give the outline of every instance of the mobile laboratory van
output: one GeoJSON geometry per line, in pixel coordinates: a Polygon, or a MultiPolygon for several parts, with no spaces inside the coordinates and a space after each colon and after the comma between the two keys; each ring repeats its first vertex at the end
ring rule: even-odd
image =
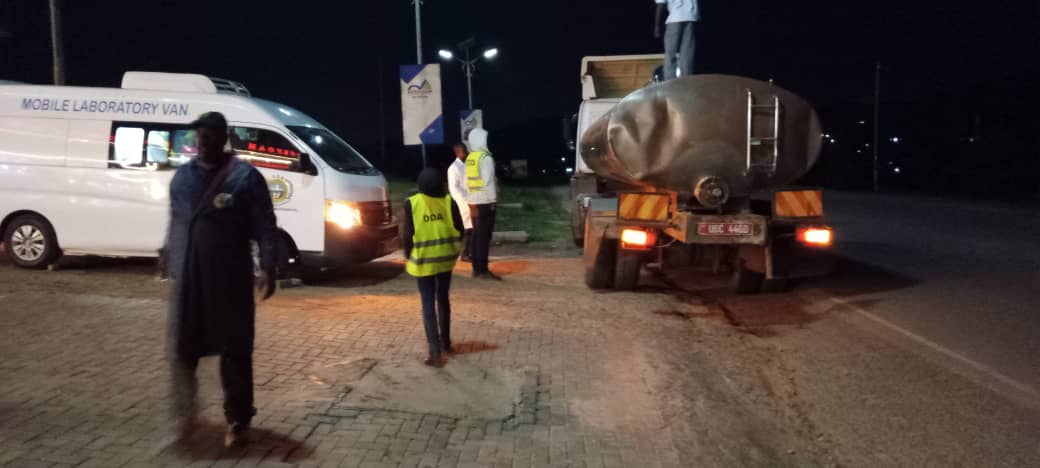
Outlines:
{"type": "Polygon", "coordinates": [[[193,74],[126,72],[120,88],[93,88],[0,83],[0,231],[6,252],[17,266],[36,269],[53,263],[62,255],[88,255],[122,257],[157,257],[162,246],[169,217],[169,185],[176,169],[196,155],[195,131],[187,125],[205,111],[221,112],[229,121],[229,148],[239,159],[255,166],[268,182],[282,237],[280,257],[283,267],[294,266],[315,269],[365,262],[392,252],[399,244],[398,226],[390,204],[386,179],[358,152],[322,124],[291,107],[251,96],[242,84],[193,74]]]}

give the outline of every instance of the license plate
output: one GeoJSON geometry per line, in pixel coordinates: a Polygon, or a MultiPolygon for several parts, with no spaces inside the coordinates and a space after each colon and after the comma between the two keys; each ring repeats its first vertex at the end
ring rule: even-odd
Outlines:
{"type": "Polygon", "coordinates": [[[698,234],[701,236],[749,236],[754,234],[754,229],[752,224],[742,223],[702,223],[698,225],[698,234]]]}

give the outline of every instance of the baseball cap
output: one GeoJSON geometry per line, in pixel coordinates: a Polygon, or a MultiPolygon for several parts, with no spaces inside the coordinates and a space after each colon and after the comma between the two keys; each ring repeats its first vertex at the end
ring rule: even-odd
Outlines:
{"type": "Polygon", "coordinates": [[[226,129],[228,125],[224,116],[218,112],[206,112],[202,114],[195,120],[189,124],[193,128],[198,128],[202,127],[226,129]]]}

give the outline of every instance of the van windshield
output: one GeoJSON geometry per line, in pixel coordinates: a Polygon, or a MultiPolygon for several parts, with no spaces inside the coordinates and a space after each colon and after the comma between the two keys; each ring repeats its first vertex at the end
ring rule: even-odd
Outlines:
{"type": "Polygon", "coordinates": [[[336,170],[348,173],[364,175],[372,175],[380,173],[362,155],[331,131],[321,128],[301,126],[288,126],[289,130],[304,141],[319,154],[322,159],[336,170]]]}

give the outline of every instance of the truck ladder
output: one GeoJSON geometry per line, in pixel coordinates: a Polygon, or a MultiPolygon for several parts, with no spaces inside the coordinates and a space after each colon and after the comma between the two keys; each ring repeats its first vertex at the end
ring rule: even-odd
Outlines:
{"type": "Polygon", "coordinates": [[[781,104],[778,96],[774,96],[771,104],[763,105],[757,105],[752,91],[748,88],[747,93],[747,142],[746,153],[747,157],[745,175],[757,172],[764,173],[771,177],[776,173],[779,155],[779,147],[781,112],[781,104]],[[764,113],[759,110],[768,110],[772,117],[772,137],[760,137],[754,135],[754,121],[756,113],[764,113]],[[753,158],[754,148],[761,147],[767,144],[772,144],[772,154],[769,162],[762,162],[760,158],[753,158]]]}

